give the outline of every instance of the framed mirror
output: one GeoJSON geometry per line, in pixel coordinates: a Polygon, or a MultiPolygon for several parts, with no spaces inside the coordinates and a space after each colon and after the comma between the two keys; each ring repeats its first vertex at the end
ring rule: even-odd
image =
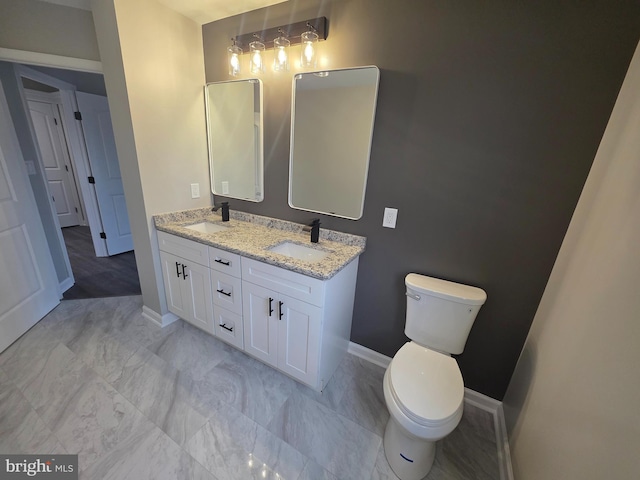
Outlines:
{"type": "Polygon", "coordinates": [[[263,201],[263,93],[262,82],[258,79],[250,79],[209,83],[205,87],[208,146],[212,194],[256,202],[263,201]]]}
{"type": "Polygon", "coordinates": [[[363,67],[296,74],[293,79],[293,89],[289,178],[289,205],[293,208],[356,220],[362,218],[379,81],[379,70],[376,66],[363,67]]]}

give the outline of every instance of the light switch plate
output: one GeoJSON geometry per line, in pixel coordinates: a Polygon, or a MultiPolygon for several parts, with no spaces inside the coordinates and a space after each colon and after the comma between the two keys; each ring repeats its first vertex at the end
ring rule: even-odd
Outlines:
{"type": "Polygon", "coordinates": [[[191,186],[191,196],[194,200],[196,198],[200,198],[200,194],[199,183],[192,183],[191,186]]]}
{"type": "Polygon", "coordinates": [[[398,209],[386,207],[384,211],[383,223],[383,227],[391,228],[395,228],[397,219],[398,209]]]}

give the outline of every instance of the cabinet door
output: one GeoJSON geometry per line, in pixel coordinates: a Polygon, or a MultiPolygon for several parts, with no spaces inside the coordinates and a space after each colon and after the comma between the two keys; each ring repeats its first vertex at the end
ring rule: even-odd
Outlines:
{"type": "Polygon", "coordinates": [[[188,315],[187,305],[183,298],[183,282],[181,270],[182,259],[172,254],[161,251],[160,253],[163,272],[163,277],[168,307],[169,311],[182,318],[186,319],[188,315]]]}
{"type": "Polygon", "coordinates": [[[209,268],[187,260],[183,260],[185,267],[185,277],[183,280],[183,298],[187,304],[188,316],[183,318],[199,328],[213,335],[214,331],[210,272],[209,268]]]}
{"type": "Polygon", "coordinates": [[[278,325],[278,368],[289,375],[315,388],[317,384],[321,335],[321,320],[322,310],[318,307],[281,294],[274,313],[282,313],[282,318],[278,325]]]}
{"type": "Polygon", "coordinates": [[[275,293],[265,288],[244,281],[242,286],[243,294],[244,345],[246,352],[267,364],[277,367],[278,359],[277,353],[278,343],[278,336],[277,297],[275,293]]]}

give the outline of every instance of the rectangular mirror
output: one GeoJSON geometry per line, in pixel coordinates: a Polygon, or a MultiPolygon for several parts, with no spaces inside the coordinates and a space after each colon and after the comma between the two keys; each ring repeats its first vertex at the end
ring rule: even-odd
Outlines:
{"type": "Polygon", "coordinates": [[[293,208],[357,220],[362,217],[379,81],[379,68],[373,66],[296,74],[293,81],[290,164],[289,171],[289,205],[293,208]]]}
{"type": "Polygon", "coordinates": [[[205,86],[208,145],[212,194],[256,202],[263,201],[263,95],[262,82],[258,79],[241,80],[210,83],[205,86]]]}

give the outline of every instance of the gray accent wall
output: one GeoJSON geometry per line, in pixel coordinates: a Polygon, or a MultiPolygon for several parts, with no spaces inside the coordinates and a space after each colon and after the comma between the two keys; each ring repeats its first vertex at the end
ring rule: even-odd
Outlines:
{"type": "Polygon", "coordinates": [[[328,19],[328,39],[320,44],[329,68],[376,65],[382,70],[364,213],[361,220],[353,221],[292,210],[287,203],[289,140],[292,72],[281,76],[269,71],[263,76],[265,115],[265,201],[257,204],[231,199],[231,208],[305,223],[319,215],[323,227],[367,236],[367,249],[360,261],[351,341],[392,357],[407,340],[403,332],[405,315],[404,276],[411,271],[481,287],[489,298],[479,313],[463,354],[457,357],[467,387],[501,400],[517,361],[640,35],[640,5],[637,1],[539,2],[342,0],[334,2],[298,0],[203,25],[206,82],[227,80],[226,51],[231,36],[323,15],[328,19]],[[384,206],[399,208],[397,229],[382,228],[384,206]]]}

